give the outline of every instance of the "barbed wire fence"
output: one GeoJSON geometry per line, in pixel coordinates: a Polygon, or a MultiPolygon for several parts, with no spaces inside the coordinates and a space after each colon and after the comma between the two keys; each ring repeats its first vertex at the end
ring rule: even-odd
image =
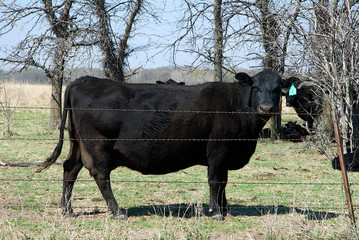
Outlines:
{"type": "MultiPolygon", "coordinates": [[[[266,186],[267,189],[273,186],[295,186],[330,187],[338,187],[343,194],[343,184],[338,178],[338,182],[286,182],[268,181],[264,182],[252,181],[228,181],[228,185],[237,186],[266,186]]],[[[280,208],[288,210],[311,211],[321,211],[344,212],[345,204],[333,206],[311,205],[298,205],[298,203],[291,206],[274,204],[270,204],[266,206],[255,206],[261,211],[268,211],[280,208]]],[[[0,138],[0,143],[5,143],[10,145],[19,141],[29,142],[31,144],[42,144],[46,143],[48,145],[56,142],[60,139],[53,137],[48,137],[49,134],[23,134],[28,136],[23,137],[21,133],[10,136],[0,138]]],[[[225,138],[217,139],[192,138],[188,139],[165,138],[157,139],[153,138],[149,139],[141,138],[136,139],[126,138],[114,139],[82,139],[80,140],[95,141],[174,141],[191,141],[195,142],[202,141],[257,141],[257,139],[229,139],[225,138]]],[[[169,185],[173,184],[190,185],[208,185],[207,181],[150,180],[114,180],[110,182],[114,185],[121,184],[140,184],[144,185],[153,184],[164,184],[169,185]]],[[[134,112],[174,112],[204,114],[257,114],[252,112],[198,111],[184,111],[162,110],[121,109],[89,109],[83,108],[78,110],[89,111],[111,111],[134,112]]],[[[62,183],[63,179],[41,178],[5,178],[0,176],[0,183],[3,185],[9,183],[37,183],[41,182],[52,183],[62,183]]],[[[10,203],[0,204],[0,208],[22,208],[26,209],[49,208],[49,209],[58,208],[59,206],[55,204],[46,204],[46,205],[34,203],[29,204],[19,203],[8,204],[10,203]]],[[[18,116],[14,115],[12,122],[19,124],[26,122],[40,122],[42,115],[36,115],[35,119],[32,117],[18,116]]],[[[51,108],[45,107],[17,107],[13,110],[36,111],[48,110],[51,108]]],[[[231,209],[237,210],[251,208],[247,206],[232,205],[229,203],[231,209]]],[[[257,142],[262,143],[278,141],[266,138],[259,138],[257,142]]],[[[169,204],[163,203],[159,206],[167,206],[170,208],[182,208],[175,204],[169,204]]],[[[75,181],[81,183],[94,182],[94,180],[79,179],[75,181]]],[[[353,187],[351,191],[359,185],[353,181],[349,186],[353,187]]],[[[281,139],[280,141],[298,141],[297,137],[296,139],[281,139]]],[[[310,138],[304,138],[299,141],[310,142],[310,138]]],[[[297,115],[294,113],[282,113],[282,115],[297,115]]],[[[136,206],[147,210],[148,206],[136,206]]],[[[106,209],[106,206],[96,207],[99,209],[106,209]]],[[[76,208],[82,208],[87,209],[87,207],[81,206],[76,206],[76,208]]],[[[192,204],[193,209],[199,207],[192,204]]],[[[51,145],[49,154],[53,151],[51,145]]],[[[76,140],[66,138],[62,140],[76,140]]],[[[158,206],[156,208],[162,208],[158,206]]]]}

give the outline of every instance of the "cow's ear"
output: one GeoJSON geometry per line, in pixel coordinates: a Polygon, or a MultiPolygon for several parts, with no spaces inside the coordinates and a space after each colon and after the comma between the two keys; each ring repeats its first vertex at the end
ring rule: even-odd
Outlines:
{"type": "Polygon", "coordinates": [[[253,85],[253,82],[251,77],[247,74],[243,72],[239,72],[241,73],[236,73],[235,77],[239,82],[240,84],[249,85],[249,86],[253,85]]]}
{"type": "Polygon", "coordinates": [[[287,88],[288,90],[291,84],[291,78],[293,77],[286,79],[282,79],[282,88],[287,90],[287,88]]]}
{"type": "Polygon", "coordinates": [[[283,79],[282,83],[283,88],[290,88],[292,85],[293,82],[296,88],[298,88],[301,81],[299,78],[295,77],[291,77],[287,79],[283,79]]]}

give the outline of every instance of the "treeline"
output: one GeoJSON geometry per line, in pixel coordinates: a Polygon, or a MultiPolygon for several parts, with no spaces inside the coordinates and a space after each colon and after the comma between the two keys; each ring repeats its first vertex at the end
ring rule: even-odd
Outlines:
{"type": "MultiPolygon", "coordinates": [[[[169,78],[179,82],[184,82],[188,85],[196,84],[213,81],[214,77],[214,72],[210,70],[206,70],[200,69],[192,70],[188,68],[160,67],[161,68],[145,69],[141,69],[137,70],[133,73],[127,72],[127,82],[134,83],[154,83],[159,80],[162,81],[167,81],[169,78]]],[[[24,83],[37,84],[51,84],[50,79],[46,76],[44,72],[38,69],[30,68],[20,71],[8,71],[0,70],[0,80],[24,83]]],[[[78,68],[65,71],[65,83],[69,83],[79,77],[89,75],[99,77],[104,77],[104,72],[100,69],[92,69],[78,68]]],[[[234,76],[231,72],[224,75],[224,81],[229,82],[234,81],[234,76]]],[[[257,70],[239,69],[237,72],[243,71],[253,75],[257,70]]]]}
{"type": "MultiPolygon", "coordinates": [[[[0,81],[7,81],[24,83],[37,84],[51,84],[51,81],[42,70],[33,68],[29,68],[21,71],[12,70],[10,71],[0,70],[0,81]]],[[[65,71],[65,80],[66,78],[65,84],[70,82],[79,77],[87,75],[102,77],[104,76],[102,69],[73,69],[65,71]]]]}

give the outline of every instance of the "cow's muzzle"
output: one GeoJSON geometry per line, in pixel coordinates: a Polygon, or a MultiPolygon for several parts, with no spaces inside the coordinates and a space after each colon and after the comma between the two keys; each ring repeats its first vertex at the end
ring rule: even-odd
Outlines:
{"type": "Polygon", "coordinates": [[[259,114],[264,115],[269,115],[273,114],[273,108],[274,110],[273,106],[267,105],[260,105],[259,108],[259,114]]]}

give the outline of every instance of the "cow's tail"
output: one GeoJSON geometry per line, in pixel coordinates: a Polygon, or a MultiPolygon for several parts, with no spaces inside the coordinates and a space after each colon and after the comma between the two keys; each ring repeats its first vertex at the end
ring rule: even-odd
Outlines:
{"type": "Polygon", "coordinates": [[[64,98],[64,101],[63,112],[60,127],[59,139],[58,143],[53,152],[41,165],[35,172],[35,173],[39,173],[44,170],[48,168],[54,163],[55,163],[56,159],[60,156],[62,149],[64,138],[64,133],[67,115],[70,106],[69,105],[69,98],[68,96],[70,87],[67,87],[64,98]]]}

